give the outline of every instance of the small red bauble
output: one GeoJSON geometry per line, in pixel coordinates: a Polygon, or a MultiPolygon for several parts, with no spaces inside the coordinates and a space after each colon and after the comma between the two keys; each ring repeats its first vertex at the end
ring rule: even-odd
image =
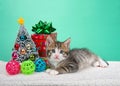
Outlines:
{"type": "Polygon", "coordinates": [[[15,49],[18,50],[20,46],[20,44],[16,43],[14,46],[15,49]]]}
{"type": "Polygon", "coordinates": [[[14,59],[18,58],[18,53],[17,52],[13,52],[12,55],[12,59],[14,59]]]}

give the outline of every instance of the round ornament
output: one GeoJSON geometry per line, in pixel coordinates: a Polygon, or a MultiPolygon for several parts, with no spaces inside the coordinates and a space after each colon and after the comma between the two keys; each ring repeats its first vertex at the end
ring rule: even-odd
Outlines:
{"type": "Polygon", "coordinates": [[[14,60],[9,61],[6,65],[6,70],[8,74],[13,75],[20,73],[20,63],[14,60]]]}
{"type": "Polygon", "coordinates": [[[35,71],[37,72],[41,72],[45,70],[46,70],[46,64],[44,60],[40,58],[36,60],[35,63],[36,68],[35,71]]]}
{"type": "Polygon", "coordinates": [[[20,46],[20,44],[16,43],[14,46],[15,49],[18,50],[20,46]]]}
{"type": "Polygon", "coordinates": [[[12,59],[14,59],[18,58],[18,53],[14,51],[12,54],[12,59]]]}
{"type": "Polygon", "coordinates": [[[31,47],[31,43],[28,43],[25,45],[27,50],[30,50],[32,46],[31,47]]]}
{"type": "Polygon", "coordinates": [[[28,38],[24,35],[21,35],[20,38],[21,41],[24,41],[28,38]]]}
{"type": "Polygon", "coordinates": [[[25,53],[26,55],[26,50],[23,48],[20,50],[20,54],[24,55],[25,53]]]}
{"type": "Polygon", "coordinates": [[[21,72],[24,74],[32,74],[35,70],[35,65],[31,60],[27,60],[27,61],[22,62],[21,67],[21,72]]]}
{"type": "Polygon", "coordinates": [[[30,60],[35,61],[36,57],[34,54],[31,54],[29,57],[30,60]]]}

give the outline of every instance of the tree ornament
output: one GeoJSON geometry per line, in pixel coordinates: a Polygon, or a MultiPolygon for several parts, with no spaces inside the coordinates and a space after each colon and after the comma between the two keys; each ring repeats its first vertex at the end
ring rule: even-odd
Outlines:
{"type": "Polygon", "coordinates": [[[19,18],[18,21],[19,24],[22,25],[24,24],[24,19],[23,18],[19,18]]]}
{"type": "Polygon", "coordinates": [[[20,46],[20,44],[16,43],[14,46],[15,49],[18,50],[20,46]]]}
{"type": "Polygon", "coordinates": [[[18,58],[18,54],[15,50],[12,54],[12,58],[13,60],[18,58]]]}
{"type": "Polygon", "coordinates": [[[26,50],[23,48],[20,50],[20,54],[24,55],[25,53],[26,55],[26,50]]]}
{"type": "Polygon", "coordinates": [[[21,41],[24,41],[28,38],[24,35],[21,35],[20,38],[21,41]]]}
{"type": "Polygon", "coordinates": [[[34,54],[31,54],[29,57],[30,60],[35,61],[36,58],[34,54]]]}
{"type": "Polygon", "coordinates": [[[25,45],[27,50],[30,50],[31,49],[31,45],[32,44],[28,43],[25,45]]]}

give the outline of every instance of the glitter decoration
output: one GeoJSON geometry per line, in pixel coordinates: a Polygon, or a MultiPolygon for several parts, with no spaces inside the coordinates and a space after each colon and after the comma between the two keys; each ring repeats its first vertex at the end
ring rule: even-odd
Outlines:
{"type": "Polygon", "coordinates": [[[12,54],[12,59],[17,61],[21,63],[22,62],[27,60],[30,59],[31,55],[34,55],[34,60],[31,61],[35,61],[35,59],[39,57],[38,50],[37,52],[36,46],[31,38],[31,37],[28,33],[25,27],[24,26],[24,19],[22,18],[21,17],[18,21],[20,25],[20,26],[17,36],[14,46],[12,54]]]}

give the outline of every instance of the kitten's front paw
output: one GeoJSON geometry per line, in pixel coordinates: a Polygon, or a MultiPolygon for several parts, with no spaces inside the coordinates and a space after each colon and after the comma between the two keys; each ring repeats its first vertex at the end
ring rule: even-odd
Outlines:
{"type": "Polygon", "coordinates": [[[55,70],[52,70],[48,73],[51,75],[58,75],[59,73],[59,72],[55,70]]]}
{"type": "Polygon", "coordinates": [[[53,69],[47,69],[46,72],[49,73],[51,73],[49,72],[53,69]]]}
{"type": "Polygon", "coordinates": [[[58,75],[60,73],[58,71],[50,69],[48,69],[45,71],[51,75],[58,75]]]}

